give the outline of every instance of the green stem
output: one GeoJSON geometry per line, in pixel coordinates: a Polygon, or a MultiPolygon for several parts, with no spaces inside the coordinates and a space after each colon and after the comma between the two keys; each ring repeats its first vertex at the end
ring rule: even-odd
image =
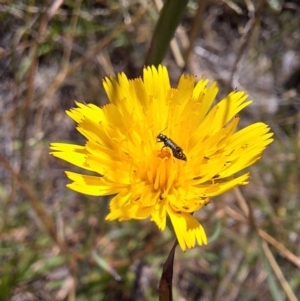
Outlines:
{"type": "Polygon", "coordinates": [[[174,35],[176,29],[180,21],[188,2],[188,0],[166,0],[164,5],[162,9],[154,31],[151,43],[150,48],[146,57],[145,61],[145,65],[153,65],[158,66],[162,61],[168,49],[170,42],[174,35]]]}

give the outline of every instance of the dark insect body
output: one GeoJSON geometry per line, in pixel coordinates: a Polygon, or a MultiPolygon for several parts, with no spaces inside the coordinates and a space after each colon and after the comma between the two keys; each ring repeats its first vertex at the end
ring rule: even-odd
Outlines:
{"type": "Polygon", "coordinates": [[[164,135],[161,133],[159,133],[157,137],[158,141],[158,142],[162,142],[164,143],[164,147],[169,147],[172,151],[174,157],[180,160],[188,161],[184,153],[183,152],[182,148],[180,147],[173,141],[165,135],[164,135]]]}

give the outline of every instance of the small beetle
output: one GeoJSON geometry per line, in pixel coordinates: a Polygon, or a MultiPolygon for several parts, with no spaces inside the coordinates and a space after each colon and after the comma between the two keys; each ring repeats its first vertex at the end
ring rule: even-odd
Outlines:
{"type": "Polygon", "coordinates": [[[162,142],[164,143],[164,147],[169,147],[172,151],[174,157],[180,160],[188,161],[187,160],[186,156],[183,152],[182,148],[180,147],[173,141],[165,135],[164,135],[161,133],[159,133],[157,137],[158,141],[158,142],[162,142]]]}

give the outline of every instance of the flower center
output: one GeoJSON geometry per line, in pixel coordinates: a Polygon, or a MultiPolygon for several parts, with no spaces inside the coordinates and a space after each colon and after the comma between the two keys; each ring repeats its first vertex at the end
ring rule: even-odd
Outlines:
{"type": "Polygon", "coordinates": [[[171,150],[167,147],[163,147],[159,154],[158,153],[158,158],[164,159],[165,158],[169,159],[173,156],[171,154],[171,150]]]}
{"type": "Polygon", "coordinates": [[[146,159],[144,167],[141,174],[142,181],[146,182],[146,185],[152,186],[152,190],[156,195],[157,193],[162,197],[160,198],[165,198],[169,191],[174,185],[176,181],[178,173],[178,167],[176,163],[176,159],[173,157],[172,152],[168,147],[164,147],[163,149],[159,150],[154,150],[151,156],[146,159]]]}

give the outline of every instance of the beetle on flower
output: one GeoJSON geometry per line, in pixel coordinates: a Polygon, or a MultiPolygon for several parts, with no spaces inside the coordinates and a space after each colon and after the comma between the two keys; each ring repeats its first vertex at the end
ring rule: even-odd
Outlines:
{"type": "Polygon", "coordinates": [[[164,143],[164,147],[169,147],[172,151],[174,157],[181,160],[187,161],[187,159],[181,148],[176,143],[166,136],[161,133],[159,133],[157,137],[158,141],[158,142],[162,142],[164,143]]]}

